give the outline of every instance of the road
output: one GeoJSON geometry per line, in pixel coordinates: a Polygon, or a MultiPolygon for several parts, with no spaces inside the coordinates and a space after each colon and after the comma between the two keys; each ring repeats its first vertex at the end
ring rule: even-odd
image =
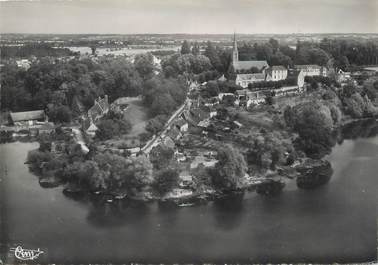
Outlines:
{"type": "Polygon", "coordinates": [[[163,130],[156,136],[149,141],[145,146],[141,148],[141,151],[146,154],[150,154],[149,153],[152,149],[154,147],[158,145],[162,139],[162,137],[161,136],[165,134],[170,128],[170,127],[176,118],[182,114],[186,107],[190,107],[191,103],[191,101],[187,98],[184,103],[184,104],[180,106],[180,107],[168,120],[165,125],[163,130]]]}

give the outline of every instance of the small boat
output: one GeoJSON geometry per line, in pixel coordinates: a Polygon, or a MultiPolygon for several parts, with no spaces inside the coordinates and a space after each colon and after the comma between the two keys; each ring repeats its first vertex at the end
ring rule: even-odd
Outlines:
{"type": "Polygon", "coordinates": [[[177,206],[181,207],[189,207],[194,205],[194,203],[182,203],[177,206]]]}
{"type": "Polygon", "coordinates": [[[114,197],[114,198],[118,200],[122,200],[122,199],[126,198],[127,194],[126,193],[124,194],[119,194],[114,197]]]}

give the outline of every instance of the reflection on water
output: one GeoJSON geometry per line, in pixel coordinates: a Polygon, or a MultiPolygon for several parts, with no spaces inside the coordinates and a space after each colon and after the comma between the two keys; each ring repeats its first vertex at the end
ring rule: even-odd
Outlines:
{"type": "Polygon", "coordinates": [[[89,211],[87,218],[89,224],[99,227],[114,226],[132,225],[136,223],[148,213],[148,207],[145,203],[131,202],[127,200],[122,200],[115,203],[100,203],[90,202],[89,211]]]}
{"type": "MultiPolygon", "coordinates": [[[[140,262],[264,262],[362,262],[376,259],[376,223],[378,194],[377,190],[378,180],[376,176],[378,169],[378,138],[358,138],[356,131],[362,131],[363,126],[358,129],[350,129],[350,138],[333,148],[332,154],[327,157],[334,168],[334,175],[328,184],[313,190],[301,190],[288,185],[281,194],[275,197],[260,196],[255,193],[238,194],[227,197],[208,204],[194,207],[172,207],[166,204],[152,203],[141,203],[125,200],[109,203],[95,197],[78,200],[71,199],[63,195],[61,187],[46,189],[40,187],[36,177],[29,172],[24,162],[28,151],[37,147],[37,143],[23,143],[17,142],[0,145],[2,226],[6,229],[1,230],[0,239],[4,253],[15,244],[21,244],[27,248],[40,248],[46,250],[46,254],[40,258],[38,262],[61,263],[124,263],[129,261],[140,262]]],[[[369,126],[369,135],[375,131],[374,126],[369,126]]]]}

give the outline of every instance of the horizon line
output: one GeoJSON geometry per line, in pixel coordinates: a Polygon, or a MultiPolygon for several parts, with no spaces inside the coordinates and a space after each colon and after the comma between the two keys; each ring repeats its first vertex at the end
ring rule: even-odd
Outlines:
{"type": "MultiPolygon", "coordinates": [[[[171,33],[153,33],[149,32],[145,33],[42,33],[34,32],[36,33],[14,32],[0,32],[0,35],[10,34],[15,35],[19,34],[20,35],[233,35],[234,33],[193,33],[181,32],[171,33]]],[[[308,35],[312,35],[317,34],[315,35],[334,34],[358,34],[360,35],[365,34],[378,35],[378,32],[303,32],[297,33],[299,32],[283,33],[236,33],[238,35],[308,35]]]]}

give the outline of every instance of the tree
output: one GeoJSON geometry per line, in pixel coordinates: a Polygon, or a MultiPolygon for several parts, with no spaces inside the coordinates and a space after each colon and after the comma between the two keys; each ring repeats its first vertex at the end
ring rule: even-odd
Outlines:
{"type": "Polygon", "coordinates": [[[190,52],[190,46],[188,42],[189,41],[184,40],[184,42],[182,44],[181,49],[181,53],[182,55],[187,54],[191,53],[190,52]]]}
{"type": "Polygon", "coordinates": [[[168,118],[166,115],[157,115],[157,116],[153,118],[148,121],[145,127],[146,131],[150,132],[153,135],[162,130],[168,118]]]}
{"type": "Polygon", "coordinates": [[[174,150],[171,148],[164,145],[159,145],[157,146],[152,148],[152,149],[149,156],[151,162],[156,169],[161,169],[167,167],[170,163],[174,155],[174,150]]]}
{"type": "Polygon", "coordinates": [[[200,55],[200,47],[198,43],[199,42],[195,42],[192,48],[191,53],[196,56],[199,55],[200,55]]]}
{"type": "Polygon", "coordinates": [[[152,165],[149,161],[145,156],[131,157],[126,158],[121,156],[108,153],[98,154],[94,157],[94,161],[98,164],[99,167],[107,173],[104,176],[108,177],[105,180],[105,184],[110,190],[114,190],[122,188],[125,188],[131,192],[135,190],[139,190],[147,185],[151,185],[153,181],[152,172],[152,165]]]}
{"type": "Polygon", "coordinates": [[[240,184],[241,179],[243,178],[247,170],[247,166],[243,156],[240,152],[231,145],[228,144],[221,147],[217,150],[217,159],[218,161],[215,167],[215,171],[212,178],[212,181],[215,186],[223,190],[231,190],[237,188],[240,184]]]}
{"type": "Polygon", "coordinates": [[[47,162],[49,162],[52,158],[52,156],[50,152],[43,152],[39,150],[31,150],[33,151],[29,151],[27,157],[27,162],[30,166],[32,170],[40,171],[41,169],[42,163],[47,162]]]}
{"type": "Polygon", "coordinates": [[[154,69],[155,69],[154,65],[153,56],[151,53],[146,53],[142,54],[139,54],[135,56],[134,65],[139,74],[142,78],[146,79],[150,78],[153,74],[154,69]]]}
{"type": "Polygon", "coordinates": [[[123,134],[127,134],[131,129],[131,124],[126,120],[122,119],[122,117],[114,117],[104,116],[100,121],[97,126],[98,130],[96,132],[96,137],[101,140],[105,140],[122,135],[123,134]]]}
{"type": "Polygon", "coordinates": [[[330,108],[320,101],[314,101],[312,102],[299,104],[289,110],[290,109],[285,110],[284,116],[287,124],[293,126],[293,129],[299,134],[299,138],[296,141],[297,146],[304,151],[309,156],[313,158],[319,157],[331,151],[331,147],[336,143],[332,133],[334,126],[334,120],[330,108]]]}
{"type": "Polygon", "coordinates": [[[265,99],[266,104],[271,105],[273,105],[275,103],[274,96],[270,95],[268,95],[265,99]]]}
{"type": "Polygon", "coordinates": [[[277,51],[279,47],[279,43],[278,40],[274,39],[275,38],[270,38],[269,41],[269,43],[272,47],[275,52],[277,51]]]}
{"type": "Polygon", "coordinates": [[[275,54],[270,57],[268,61],[270,65],[282,65],[286,67],[288,66],[292,66],[293,64],[293,63],[292,59],[288,56],[284,55],[281,51],[277,51],[275,54]]]}
{"type": "Polygon", "coordinates": [[[219,71],[222,71],[222,64],[219,56],[215,48],[212,43],[213,42],[208,41],[207,44],[204,55],[209,58],[210,61],[213,67],[219,71]]]}
{"type": "Polygon", "coordinates": [[[72,117],[72,113],[70,109],[65,105],[58,106],[54,105],[49,107],[48,115],[50,120],[54,122],[64,123],[67,122],[71,122],[72,117]]]}
{"type": "Polygon", "coordinates": [[[207,81],[206,87],[203,91],[202,96],[207,97],[213,97],[218,96],[218,95],[220,91],[218,84],[216,81],[209,81],[208,83],[207,81]]]}
{"type": "Polygon", "coordinates": [[[164,194],[172,190],[173,188],[178,186],[179,176],[177,169],[169,168],[165,169],[162,169],[157,173],[153,184],[158,193],[163,194],[164,194]]]}

